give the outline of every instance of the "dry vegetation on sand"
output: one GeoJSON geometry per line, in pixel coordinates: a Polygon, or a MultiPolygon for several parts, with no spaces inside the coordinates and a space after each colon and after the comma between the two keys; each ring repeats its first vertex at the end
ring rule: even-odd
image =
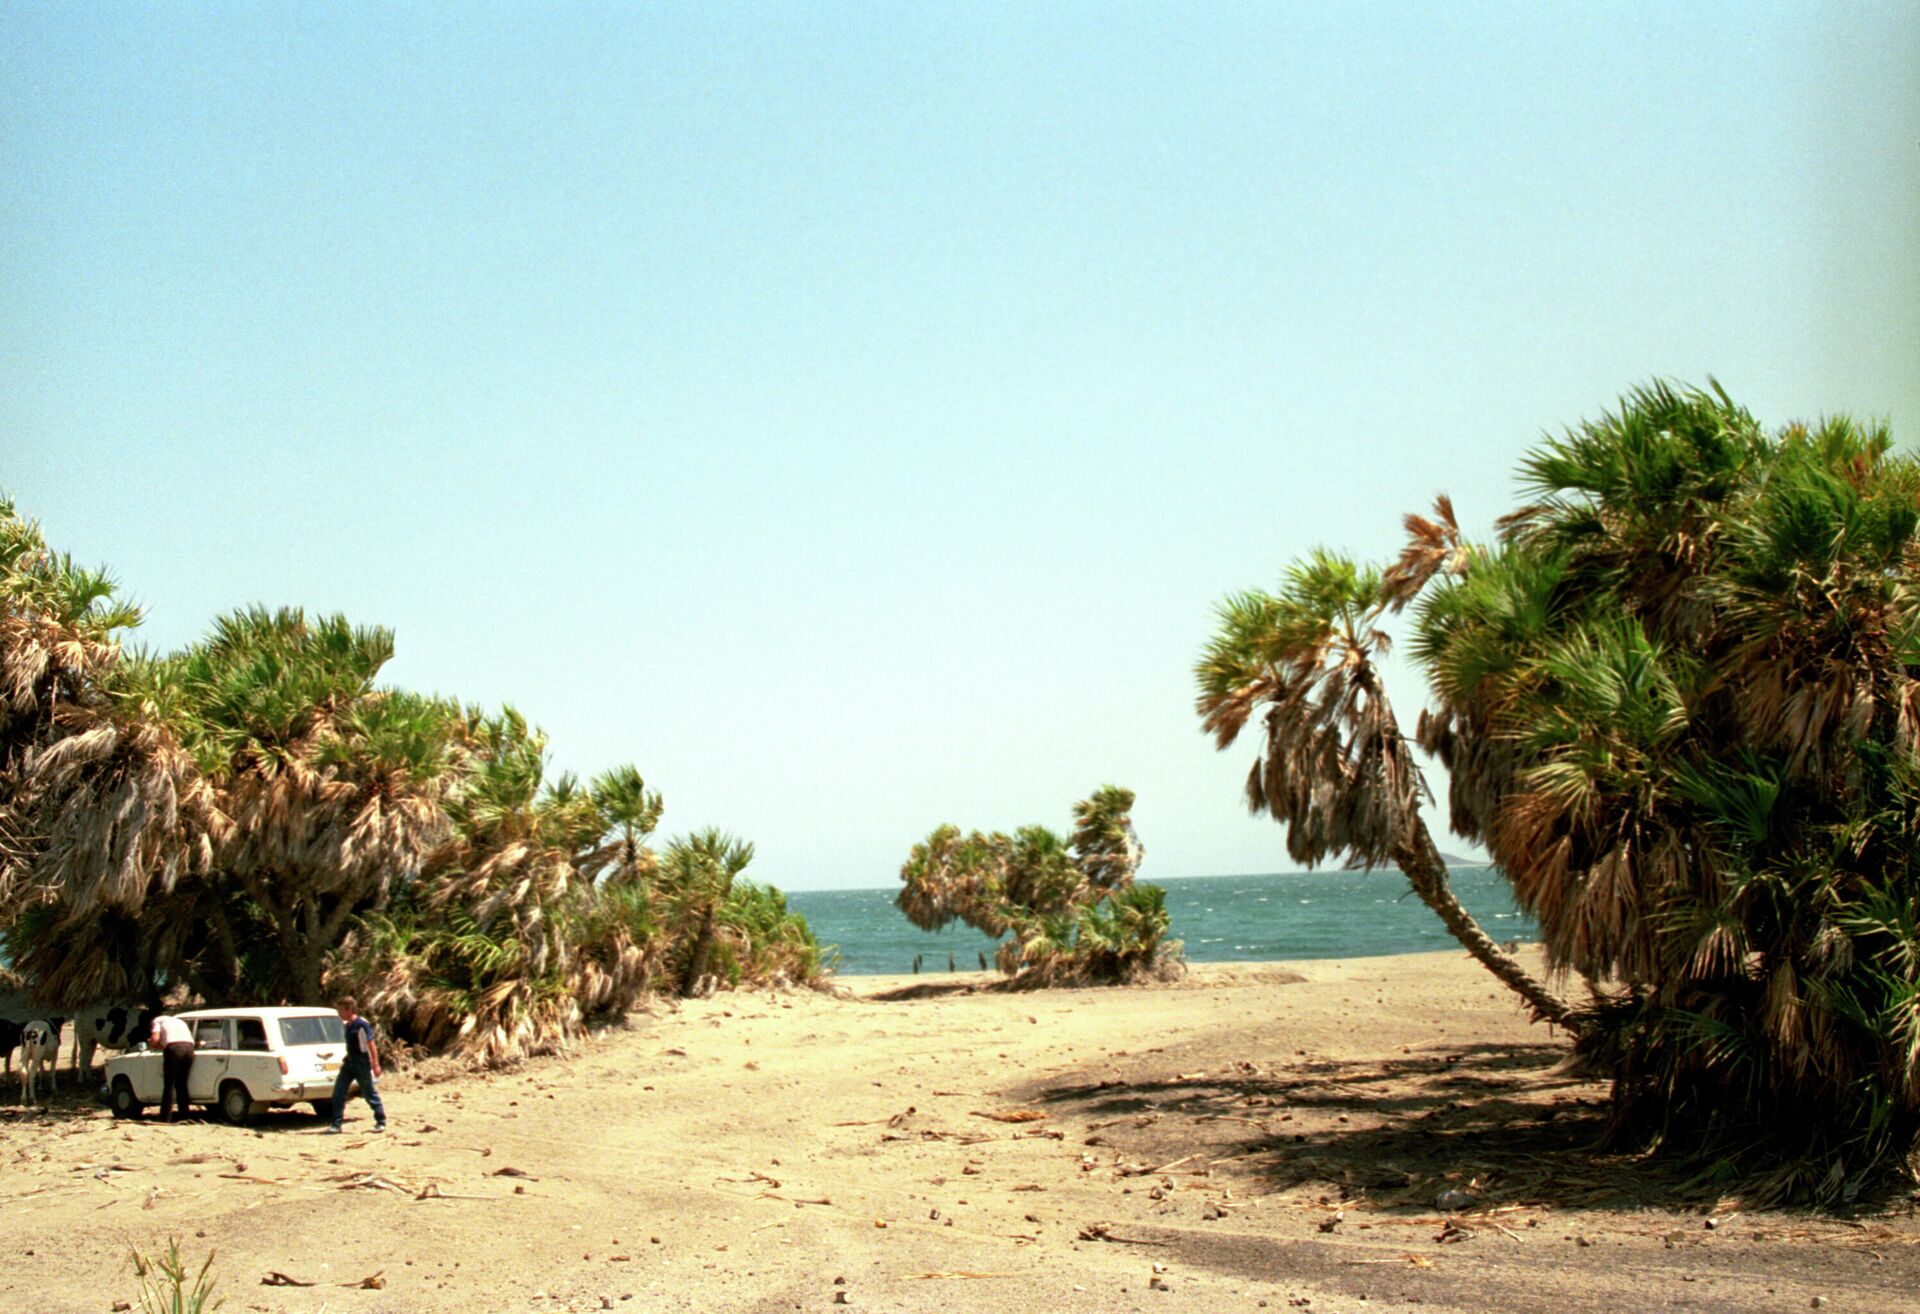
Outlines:
{"type": "Polygon", "coordinates": [[[850,996],[742,994],[695,1001],[590,1039],[570,1060],[545,1059],[478,1081],[399,1074],[386,1087],[396,1133],[326,1138],[305,1114],[268,1117],[258,1129],[115,1122],[64,1084],[51,1111],[0,1111],[0,1309],[99,1314],[136,1295],[128,1245],[154,1252],[174,1235],[195,1267],[210,1248],[228,1311],[890,1310],[1652,1310],[1920,1309],[1920,1226],[1908,1201],[1847,1217],[1743,1211],[1732,1201],[1703,1205],[1645,1166],[1592,1154],[1606,1088],[1559,1074],[1560,1045],[1462,954],[1341,962],[1199,968],[1180,986],[1029,993],[964,992],[881,999],[906,981],[854,980],[850,996]]]}

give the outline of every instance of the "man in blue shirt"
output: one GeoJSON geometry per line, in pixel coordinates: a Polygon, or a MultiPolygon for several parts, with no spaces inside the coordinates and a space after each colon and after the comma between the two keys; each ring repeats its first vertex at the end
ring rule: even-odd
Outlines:
{"type": "Polygon", "coordinates": [[[344,1025],[346,1052],[334,1085],[330,1134],[341,1134],[345,1104],[352,1086],[356,1084],[372,1110],[375,1118],[374,1133],[386,1131],[386,1117],[383,1104],[375,1086],[375,1080],[382,1071],[371,1024],[357,1014],[356,1001],[350,996],[337,1001],[336,1010],[344,1025]]]}

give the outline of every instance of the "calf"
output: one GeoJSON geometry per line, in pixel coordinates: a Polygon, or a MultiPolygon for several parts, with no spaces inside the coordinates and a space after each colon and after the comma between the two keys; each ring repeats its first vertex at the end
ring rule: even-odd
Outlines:
{"type": "Polygon", "coordinates": [[[74,1059],[76,1077],[84,1082],[90,1074],[94,1052],[98,1048],[125,1050],[147,1040],[156,1010],[118,1004],[96,1006],[82,1010],[75,1016],[74,1059]]]}
{"type": "Polygon", "coordinates": [[[42,1068],[46,1070],[50,1093],[57,1090],[57,1050],[59,1041],[57,1029],[44,1019],[26,1023],[22,1037],[21,1102],[25,1104],[35,1101],[37,1079],[42,1068]]]}

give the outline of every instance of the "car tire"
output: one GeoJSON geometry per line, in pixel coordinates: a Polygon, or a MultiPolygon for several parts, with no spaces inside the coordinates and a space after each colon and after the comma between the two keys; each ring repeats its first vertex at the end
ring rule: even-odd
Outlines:
{"type": "Polygon", "coordinates": [[[131,1081],[127,1076],[120,1076],[113,1083],[110,1094],[113,1117],[121,1119],[134,1119],[140,1117],[144,1107],[135,1094],[131,1081]]]}
{"type": "Polygon", "coordinates": [[[334,1103],[330,1098],[311,1101],[311,1107],[317,1119],[331,1123],[334,1115],[334,1103]]]}
{"type": "Polygon", "coordinates": [[[224,1120],[230,1124],[237,1126],[245,1125],[251,1117],[253,1100],[246,1086],[237,1080],[224,1083],[220,1090],[219,1110],[224,1120]]]}

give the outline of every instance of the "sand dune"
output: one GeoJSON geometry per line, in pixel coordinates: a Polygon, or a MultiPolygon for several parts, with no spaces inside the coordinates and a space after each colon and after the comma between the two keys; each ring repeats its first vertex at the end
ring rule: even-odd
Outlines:
{"type": "Polygon", "coordinates": [[[68,1088],[50,1112],[0,1111],[0,1309],[95,1314],[135,1295],[127,1252],[178,1236],[195,1263],[211,1247],[228,1311],[951,1310],[1707,1310],[1920,1308],[1920,1224],[1908,1215],[1843,1220],[1688,1209],[1664,1174],[1591,1154],[1605,1088],[1556,1074],[1561,1047],[1462,954],[1342,962],[1202,967],[1177,987],[1009,994],[967,990],[983,976],[852,979],[844,994],[739,995],[694,1002],[598,1036],[572,1056],[490,1078],[445,1080],[429,1064],[388,1081],[393,1135],[329,1137],[305,1114],[268,1117],[258,1129],[117,1122],[68,1088]]]}

